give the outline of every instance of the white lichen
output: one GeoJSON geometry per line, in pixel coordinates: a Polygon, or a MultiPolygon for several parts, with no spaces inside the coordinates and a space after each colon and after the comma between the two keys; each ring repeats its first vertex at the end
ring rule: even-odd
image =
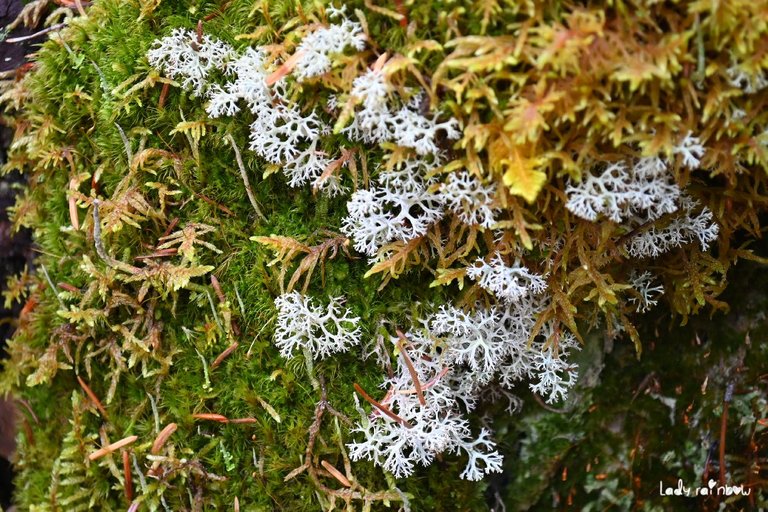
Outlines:
{"type": "Polygon", "coordinates": [[[657,284],[653,275],[649,271],[645,271],[639,274],[633,273],[630,277],[629,283],[637,294],[628,296],[628,302],[636,305],[636,311],[642,313],[646,312],[658,303],[658,299],[664,292],[664,288],[662,284],[657,284]]]}
{"type": "Polygon", "coordinates": [[[164,72],[170,77],[181,82],[182,88],[189,90],[196,96],[202,95],[207,86],[208,75],[212,70],[223,68],[226,62],[235,58],[235,53],[232,47],[225,43],[208,35],[204,35],[200,39],[195,31],[178,28],[174,30],[171,35],[155,41],[152,48],[147,52],[147,58],[152,66],[164,72]]]}
{"type": "Polygon", "coordinates": [[[654,225],[644,228],[627,242],[625,247],[631,256],[637,258],[655,257],[694,241],[698,241],[702,251],[706,251],[711,243],[718,238],[719,227],[713,220],[713,213],[706,207],[701,207],[697,201],[689,196],[683,195],[680,202],[680,212],[664,227],[654,225]]]}
{"type": "Polygon", "coordinates": [[[752,94],[768,87],[768,78],[762,70],[746,70],[744,66],[734,62],[726,71],[729,80],[729,84],[733,87],[737,88],[747,94],[752,94]]]}
{"type": "Polygon", "coordinates": [[[347,204],[348,215],[342,221],[342,232],[353,239],[355,250],[373,257],[384,244],[397,240],[408,241],[425,234],[429,226],[442,218],[444,209],[440,195],[429,190],[434,180],[426,178],[429,167],[423,161],[413,160],[404,162],[395,169],[381,172],[375,185],[369,189],[361,189],[354,193],[347,204]]]}
{"type": "MultiPolygon", "coordinates": [[[[360,23],[350,21],[342,17],[341,22],[317,29],[305,36],[297,48],[295,54],[297,58],[292,74],[300,81],[327,73],[331,68],[332,62],[331,57],[344,51],[348,48],[352,48],[358,51],[364,50],[366,38],[360,23]]],[[[341,17],[337,10],[336,17],[341,17]]]]}
{"type": "MultiPolygon", "coordinates": [[[[578,377],[575,366],[566,361],[569,352],[578,348],[573,335],[556,331],[549,322],[542,331],[544,340],[528,345],[528,338],[544,303],[541,298],[530,298],[508,306],[486,309],[478,307],[471,313],[447,304],[405,334],[391,340],[399,346],[398,365],[394,375],[385,381],[386,396],[379,402],[391,415],[376,409],[369,415],[358,406],[361,418],[353,431],[362,439],[348,444],[352,460],[368,459],[399,477],[410,476],[417,465],[429,465],[440,452],[466,453],[469,462],[460,476],[465,479],[478,480],[491,472],[500,472],[503,459],[490,439],[490,432],[483,428],[477,436],[472,434],[464,415],[474,409],[480,397],[495,379],[509,389],[519,380],[528,379],[530,388],[551,403],[564,399],[578,377]],[[418,380],[421,393],[416,389],[414,380],[418,380]]],[[[493,396],[505,396],[504,392],[493,396]]]]}
{"type": "Polygon", "coordinates": [[[491,228],[496,222],[495,216],[499,209],[494,206],[496,193],[495,183],[484,184],[478,177],[466,171],[450,173],[439,192],[447,208],[460,218],[463,223],[470,225],[478,225],[484,228],[491,228]]]}
{"type": "MultiPolygon", "coordinates": [[[[604,215],[614,222],[619,223],[629,219],[655,220],[665,214],[674,212],[677,208],[677,200],[682,193],[668,169],[665,161],[657,157],[640,158],[631,165],[622,161],[611,163],[598,175],[588,174],[578,184],[570,183],[566,189],[568,200],[565,207],[574,214],[589,221],[596,221],[599,215],[604,215]]],[[[681,152],[686,151],[683,157],[692,156],[697,149],[689,144],[680,148],[681,152]]]]}
{"type": "Polygon", "coordinates": [[[692,136],[692,132],[689,131],[677,145],[673,149],[673,154],[682,156],[683,165],[692,170],[698,168],[701,159],[704,154],[705,150],[698,137],[692,136]]]}
{"type": "Polygon", "coordinates": [[[425,99],[424,94],[414,94],[409,101],[404,101],[400,98],[390,98],[390,87],[382,70],[374,69],[355,79],[350,95],[359,106],[355,113],[352,123],[342,131],[351,138],[367,143],[391,142],[401,146],[414,149],[418,155],[438,155],[441,151],[438,146],[439,134],[443,133],[446,139],[454,140],[460,137],[458,122],[452,118],[439,122],[437,113],[427,117],[421,113],[421,106],[425,99]]]}
{"type": "Polygon", "coordinates": [[[360,343],[361,331],[358,324],[360,319],[352,315],[349,309],[343,307],[343,297],[331,298],[327,306],[320,305],[313,298],[291,291],[276,298],[275,305],[278,311],[274,340],[283,357],[288,358],[307,349],[315,359],[322,359],[334,353],[343,352],[360,343]]]}
{"type": "Polygon", "coordinates": [[[501,256],[497,252],[488,263],[481,258],[476,261],[474,265],[467,268],[467,276],[477,282],[484,289],[493,294],[499,299],[507,303],[515,302],[530,295],[537,295],[543,292],[547,286],[544,277],[533,273],[527,268],[516,263],[511,267],[506,265],[501,256]]]}

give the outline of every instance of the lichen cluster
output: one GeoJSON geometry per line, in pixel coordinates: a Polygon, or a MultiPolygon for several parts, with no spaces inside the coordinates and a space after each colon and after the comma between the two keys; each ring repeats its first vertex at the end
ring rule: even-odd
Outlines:
{"type": "Polygon", "coordinates": [[[700,311],[725,310],[726,274],[738,259],[757,259],[748,246],[760,236],[768,166],[768,114],[762,106],[768,87],[768,5],[764,2],[595,3],[463,1],[364,3],[100,1],[44,44],[31,71],[3,94],[17,132],[8,168],[24,171],[29,183],[13,210],[14,224],[32,228],[40,254],[34,268],[7,285],[6,301],[27,301],[0,382],[0,389],[20,394],[36,414],[20,437],[18,502],[34,510],[140,507],[171,510],[240,507],[255,510],[401,506],[406,509],[483,509],[484,476],[504,471],[505,434],[523,401],[562,402],[579,382],[576,356],[588,333],[597,329],[642,354],[641,315],[656,306],[683,322],[700,311]],[[96,451],[123,439],[114,454],[96,451]]]}

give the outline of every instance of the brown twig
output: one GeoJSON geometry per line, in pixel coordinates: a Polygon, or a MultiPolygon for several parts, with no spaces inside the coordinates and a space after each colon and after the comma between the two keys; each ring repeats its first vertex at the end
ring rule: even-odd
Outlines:
{"type": "Polygon", "coordinates": [[[178,250],[174,247],[171,248],[169,248],[158,250],[148,255],[135,256],[134,260],[140,260],[160,258],[173,256],[177,254],[178,250]]]}
{"type": "Polygon", "coordinates": [[[165,104],[166,99],[169,91],[170,85],[168,82],[165,82],[162,87],[161,92],[158,103],[158,109],[163,109],[165,104]]]}
{"type": "Polygon", "coordinates": [[[216,358],[211,365],[212,370],[216,368],[230,355],[238,348],[239,344],[238,342],[234,342],[228,347],[220,354],[216,358]]]}
{"type": "Polygon", "coordinates": [[[82,1],[80,0],[74,0],[77,9],[79,13],[82,17],[86,17],[87,15],[84,9],[84,5],[82,1]]]}
{"type": "Polygon", "coordinates": [[[214,11],[203,18],[203,21],[207,22],[212,20],[219,16],[231,5],[231,1],[225,3],[221,6],[221,8],[214,11]]]}
{"type": "Polygon", "coordinates": [[[367,401],[383,413],[392,419],[400,423],[407,428],[412,428],[412,425],[402,418],[393,412],[385,406],[381,404],[371,397],[356,383],[354,383],[353,386],[356,391],[367,401]]]}
{"type": "Polygon", "coordinates": [[[73,293],[80,293],[81,291],[80,289],[68,283],[62,282],[60,282],[56,285],[60,288],[66,291],[73,293]]]}
{"type": "Polygon", "coordinates": [[[302,50],[296,52],[290,57],[275,71],[268,76],[265,81],[266,85],[271,87],[273,85],[281,79],[290,74],[304,53],[304,51],[302,50]]]}
{"type": "Polygon", "coordinates": [[[157,436],[152,445],[150,452],[151,454],[156,455],[158,454],[166,442],[170,437],[177,429],[177,423],[170,423],[163,428],[163,429],[157,436]]]}
{"type": "Polygon", "coordinates": [[[294,478],[300,474],[304,471],[307,470],[308,465],[309,464],[305,463],[291,471],[288,475],[285,476],[283,481],[286,482],[294,478]]]}
{"type": "Polygon", "coordinates": [[[95,460],[118,450],[133,443],[137,440],[137,436],[132,435],[110,444],[105,447],[99,449],[89,455],[88,458],[91,462],[95,460]]]}
{"type": "Polygon", "coordinates": [[[217,278],[213,275],[211,275],[211,284],[218,298],[221,303],[225,303],[226,302],[226,298],[224,295],[219,282],[217,278]]]}
{"type": "Polygon", "coordinates": [[[422,405],[426,405],[426,402],[418,375],[412,362],[406,351],[405,345],[408,341],[404,334],[398,329],[395,330],[399,338],[398,343],[398,347],[414,383],[419,402],[422,405]]]}
{"type": "Polygon", "coordinates": [[[305,463],[287,475],[292,478],[306,469],[314,485],[321,491],[331,496],[343,499],[348,503],[353,499],[360,500],[369,503],[382,500],[403,501],[403,496],[396,491],[385,491],[371,492],[355,483],[351,488],[339,489],[332,489],[323,484],[320,480],[317,469],[313,463],[314,458],[313,449],[319,435],[320,429],[325,412],[330,412],[327,397],[327,390],[322,375],[318,375],[321,393],[321,398],[315,409],[315,419],[309,430],[309,438],[305,454],[305,463]]]}
{"type": "MultiPolygon", "coordinates": [[[[422,391],[430,388],[437,384],[441,378],[445,376],[450,370],[448,367],[443,367],[435,376],[422,386],[422,391]]],[[[405,395],[418,393],[414,387],[413,389],[402,389],[395,391],[396,394],[405,395]]],[[[391,390],[387,393],[390,394],[391,390]]]]}
{"type": "MultiPolygon", "coordinates": [[[[70,220],[72,226],[75,231],[77,231],[80,229],[79,218],[76,201],[76,196],[73,194],[77,192],[77,190],[79,183],[76,177],[72,177],[69,183],[69,187],[71,194],[68,199],[68,204],[70,220]]],[[[69,158],[71,161],[71,156],[69,158]]]]}
{"type": "Polygon", "coordinates": [[[193,419],[197,419],[215,421],[223,423],[228,423],[229,419],[221,414],[209,413],[197,413],[192,415],[193,419]]]}
{"type": "Polygon", "coordinates": [[[229,423],[236,424],[254,424],[258,422],[259,421],[255,418],[251,417],[247,417],[245,418],[241,418],[231,419],[230,418],[229,423]]]}
{"type": "Polygon", "coordinates": [[[174,228],[178,225],[180,220],[179,217],[174,217],[169,224],[163,234],[159,239],[156,245],[158,247],[163,244],[163,239],[169,236],[172,232],[174,228]]]}
{"type": "Polygon", "coordinates": [[[133,494],[132,475],[130,465],[130,458],[128,450],[122,450],[122,457],[124,477],[124,487],[126,499],[129,503],[133,501],[133,494]]]}
{"type": "Polygon", "coordinates": [[[81,387],[92,402],[98,410],[100,414],[104,419],[108,419],[108,415],[106,411],[101,402],[92,390],[78,374],[77,379],[81,387]]]}
{"type": "Polygon", "coordinates": [[[321,465],[335,478],[343,485],[346,487],[352,487],[352,483],[340,472],[336,468],[326,461],[322,459],[321,465]]]}
{"type": "Polygon", "coordinates": [[[408,26],[407,10],[402,0],[394,0],[395,6],[398,13],[402,16],[399,21],[400,26],[404,28],[408,26]]]}
{"type": "Polygon", "coordinates": [[[232,210],[225,206],[213,200],[202,194],[193,191],[194,195],[200,199],[213,206],[219,209],[230,216],[235,216],[235,214],[232,210]]]}
{"type": "Polygon", "coordinates": [[[19,398],[14,398],[15,402],[21,404],[29,413],[32,417],[35,423],[35,424],[39,424],[39,420],[30,405],[26,400],[19,398]]]}

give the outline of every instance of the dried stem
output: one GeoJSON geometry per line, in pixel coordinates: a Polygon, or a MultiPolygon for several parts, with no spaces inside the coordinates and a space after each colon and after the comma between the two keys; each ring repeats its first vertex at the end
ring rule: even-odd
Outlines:
{"type": "Polygon", "coordinates": [[[367,401],[372,405],[392,419],[400,423],[407,428],[412,428],[411,424],[371,397],[355,382],[353,385],[356,391],[367,401]]]}
{"type": "MultiPolygon", "coordinates": [[[[368,504],[375,501],[403,501],[403,496],[395,490],[391,491],[385,491],[371,492],[356,483],[349,482],[351,487],[344,489],[332,489],[326,486],[320,481],[318,469],[313,462],[314,456],[313,451],[315,443],[318,437],[325,412],[330,412],[330,407],[327,398],[327,391],[323,377],[318,375],[321,394],[321,398],[315,409],[315,419],[309,430],[309,439],[305,454],[305,463],[288,475],[292,477],[303,471],[305,467],[314,485],[322,492],[333,497],[343,499],[348,505],[351,500],[361,500],[368,504]]],[[[327,466],[323,464],[324,469],[328,470],[327,466]]]]}
{"type": "Polygon", "coordinates": [[[223,423],[228,423],[229,419],[227,417],[220,414],[210,413],[199,413],[191,415],[195,419],[208,420],[215,421],[223,423]]]}
{"type": "Polygon", "coordinates": [[[177,423],[168,423],[158,435],[155,440],[149,452],[154,455],[158,454],[166,442],[170,437],[177,429],[177,423]]]}
{"type": "Polygon", "coordinates": [[[321,465],[337,480],[346,487],[352,487],[352,483],[340,472],[333,466],[325,460],[321,460],[321,465]]]}
{"type": "Polygon", "coordinates": [[[236,159],[246,190],[249,199],[257,215],[261,220],[266,221],[266,218],[259,207],[252,189],[249,180],[239,149],[233,137],[227,133],[226,138],[232,146],[235,153],[236,159]]]}
{"type": "Polygon", "coordinates": [[[228,347],[220,354],[216,358],[211,365],[212,370],[216,368],[230,355],[238,348],[239,344],[238,342],[234,342],[228,347]]]}
{"type": "Polygon", "coordinates": [[[124,487],[126,499],[129,503],[133,500],[133,489],[130,456],[128,451],[124,450],[122,452],[123,469],[124,477],[124,487]]]}
{"type": "Polygon", "coordinates": [[[407,343],[407,339],[403,333],[398,328],[396,332],[399,338],[398,343],[398,347],[414,383],[419,402],[422,406],[427,404],[426,402],[418,375],[412,362],[406,351],[405,343],[407,343]]]}
{"type": "Polygon", "coordinates": [[[137,436],[133,435],[122,439],[106,446],[90,454],[87,458],[92,461],[114,452],[124,447],[133,443],[137,440],[137,436]]]}
{"type": "Polygon", "coordinates": [[[37,32],[29,35],[14,38],[10,38],[5,41],[7,43],[17,43],[26,41],[32,39],[36,38],[49,32],[59,30],[67,26],[67,23],[58,23],[60,24],[53,25],[37,32]]]}
{"type": "Polygon", "coordinates": [[[101,402],[92,390],[78,374],[77,379],[79,384],[91,401],[95,406],[98,410],[100,414],[104,419],[108,419],[107,413],[101,402]]]}

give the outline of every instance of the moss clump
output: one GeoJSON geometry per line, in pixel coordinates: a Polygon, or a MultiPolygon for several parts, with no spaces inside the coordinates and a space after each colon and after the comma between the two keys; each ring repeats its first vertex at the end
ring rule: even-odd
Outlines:
{"type": "MultiPolygon", "coordinates": [[[[469,311],[502,305],[504,290],[471,277],[472,268],[523,269],[546,280],[547,296],[525,336],[543,353],[601,322],[609,333],[625,332],[638,354],[644,343],[636,326],[639,311],[658,299],[637,278],[649,271],[663,284],[665,306],[683,321],[703,309],[722,309],[727,270],[740,258],[754,258],[747,245],[761,234],[759,216],[766,202],[766,114],[762,107],[766,67],[764,6],[753,2],[654,4],[624,2],[578,6],[554,1],[502,5],[495,2],[396,2],[396,10],[351,2],[345,14],[365,32],[367,47],[335,54],[327,72],[303,81],[294,76],[305,40],[331,24],[332,10],[312,2],[122,2],[102,0],[51,38],[37,54],[36,67],[7,93],[17,134],[8,168],[25,171],[29,185],[13,210],[15,225],[31,227],[40,252],[35,273],[9,289],[8,300],[27,300],[0,384],[0,388],[24,397],[36,415],[19,438],[19,506],[39,510],[119,509],[135,501],[151,509],[196,510],[222,508],[315,510],[345,501],[377,508],[404,501],[418,510],[483,509],[488,496],[514,494],[503,482],[474,483],[459,479],[466,460],[447,454],[409,478],[396,480],[368,461],[349,462],[350,425],[358,418],[352,385],[373,392],[386,372],[362,353],[380,352],[386,369],[392,349],[370,349],[404,325],[412,341],[421,320],[451,303],[469,311]],[[323,133],[311,156],[330,155],[315,186],[290,187],[287,165],[247,150],[254,118],[247,110],[228,116],[211,116],[210,100],[149,65],[147,53],[179,27],[188,30],[193,53],[209,35],[239,51],[258,46],[267,52],[265,72],[286,85],[275,102],[336,128],[323,133]],[[366,260],[351,222],[350,196],[323,194],[320,185],[331,178],[350,191],[371,190],[394,169],[413,161],[428,163],[423,195],[444,193],[463,171],[487,189],[492,222],[468,222],[479,202],[443,199],[442,209],[417,233],[415,223],[428,214],[425,202],[388,228],[414,231],[413,236],[382,238],[366,260]],[[343,295],[369,346],[315,362],[306,352],[284,360],[274,345],[275,297],[294,288],[322,299],[343,295]],[[363,115],[352,85],[369,71],[381,71],[402,115],[446,123],[430,141],[434,152],[398,132],[369,141],[348,128],[363,115]],[[602,202],[593,219],[569,202],[589,176],[596,178],[613,165],[622,170],[627,194],[613,219],[602,202]],[[663,188],[671,206],[659,216],[635,195],[643,162],[662,161],[664,169],[647,180],[663,188]],[[632,242],[681,234],[656,258],[638,256],[632,242]],[[134,436],[137,440],[114,454],[88,460],[99,447],[134,436]],[[172,423],[177,428],[165,441],[159,432],[172,423]]],[[[515,427],[498,406],[485,404],[468,417],[477,428],[483,411],[496,411],[498,442],[509,450],[515,427]]],[[[206,81],[221,86],[233,80],[227,69],[212,69],[206,81]]],[[[545,486],[549,478],[516,478],[518,485],[545,486]]],[[[553,420],[540,431],[566,430],[565,422],[553,420]]],[[[551,455],[566,447],[531,447],[551,455]]],[[[568,442],[589,439],[580,432],[568,442]]]]}

